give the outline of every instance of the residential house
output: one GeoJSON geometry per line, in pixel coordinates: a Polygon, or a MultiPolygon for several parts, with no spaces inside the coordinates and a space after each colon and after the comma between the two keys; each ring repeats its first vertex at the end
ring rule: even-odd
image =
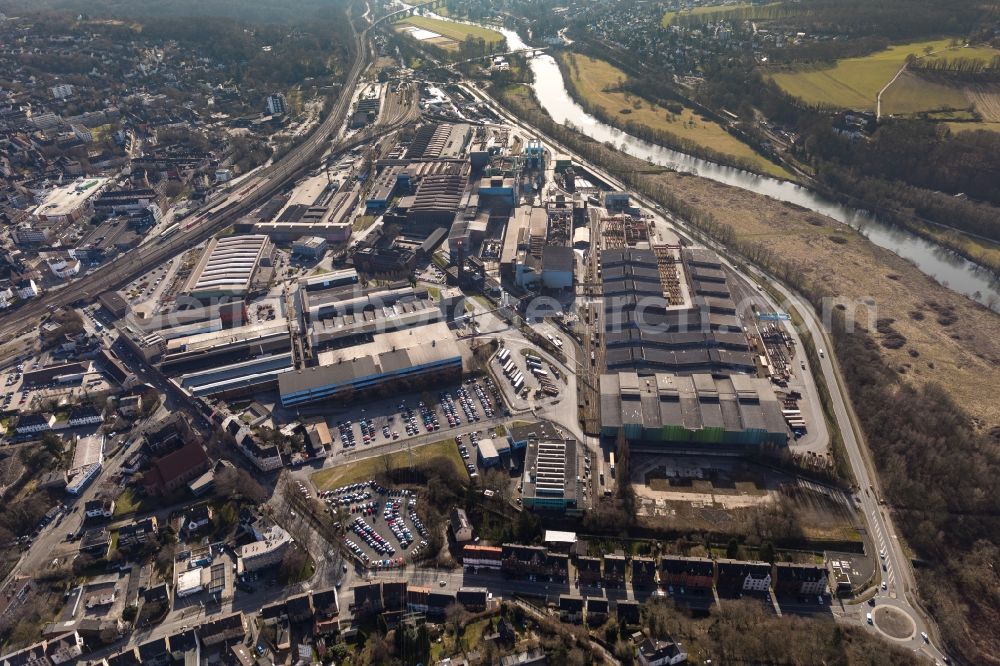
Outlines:
{"type": "Polygon", "coordinates": [[[79,549],[81,553],[87,554],[97,558],[102,558],[106,557],[110,549],[111,541],[111,536],[109,531],[103,527],[87,530],[82,536],[79,549]]]}
{"type": "Polygon", "coordinates": [[[137,648],[127,648],[112,656],[107,658],[107,666],[142,666],[142,661],[139,656],[137,648]]]}
{"type": "Polygon", "coordinates": [[[137,649],[140,658],[144,666],[166,666],[171,663],[172,657],[167,636],[162,638],[153,639],[139,645],[137,649]]]}
{"type": "Polygon", "coordinates": [[[84,506],[84,511],[86,519],[109,519],[114,515],[115,505],[114,500],[106,499],[96,499],[87,501],[84,506]]]}
{"type": "Polygon", "coordinates": [[[451,510],[449,523],[451,533],[456,543],[461,544],[472,541],[473,535],[473,529],[464,509],[455,507],[451,510]]]}
{"type": "Polygon", "coordinates": [[[670,594],[701,593],[712,588],[714,575],[714,561],[708,558],[667,555],[661,558],[660,569],[660,586],[670,594]]]}
{"type": "Polygon", "coordinates": [[[564,553],[557,553],[549,552],[545,554],[544,563],[544,570],[543,574],[547,580],[554,582],[566,582],[569,578],[569,555],[564,553]]]}
{"type": "Polygon", "coordinates": [[[355,612],[360,615],[375,615],[381,612],[383,608],[382,591],[381,583],[365,583],[353,587],[354,603],[355,612]]]}
{"type": "Polygon", "coordinates": [[[516,544],[502,544],[502,571],[506,574],[513,577],[525,577],[531,579],[541,576],[548,577],[551,573],[548,565],[546,548],[537,546],[527,546],[516,544]]]}
{"type": "Polygon", "coordinates": [[[641,588],[646,589],[656,587],[656,562],[654,558],[640,557],[636,557],[632,559],[632,584],[634,588],[641,588]]]}
{"type": "Polygon", "coordinates": [[[440,621],[446,617],[446,612],[448,608],[457,602],[455,594],[441,591],[436,591],[432,589],[427,596],[427,616],[432,619],[440,621]]]}
{"type": "Polygon", "coordinates": [[[319,635],[331,634],[339,632],[339,605],[338,592],[334,587],[329,589],[312,593],[312,601],[314,616],[314,634],[319,635]]]}
{"type": "Polygon", "coordinates": [[[288,620],[286,603],[283,599],[263,606],[258,613],[258,619],[260,623],[265,626],[269,626],[284,622],[288,620]]]}
{"type": "Polygon", "coordinates": [[[120,618],[110,619],[84,618],[77,621],[76,626],[76,630],[87,644],[103,643],[109,637],[118,637],[124,629],[124,624],[120,618]]]}
{"type": "Polygon", "coordinates": [[[601,557],[580,556],[576,561],[578,579],[581,586],[585,585],[590,586],[599,586],[602,580],[601,567],[601,557]]]}
{"type": "Polygon", "coordinates": [[[775,576],[774,585],[775,591],[779,596],[812,595],[823,595],[828,593],[829,589],[828,571],[825,567],[816,565],[779,562],[774,566],[775,576]]]}
{"type": "Polygon", "coordinates": [[[592,626],[598,626],[603,624],[607,621],[609,613],[609,602],[607,598],[589,597],[586,600],[586,619],[588,624],[592,626]]]}
{"type": "Polygon", "coordinates": [[[613,554],[604,556],[604,565],[603,580],[605,585],[613,587],[624,587],[626,580],[626,560],[624,555],[613,554]]]}
{"type": "Polygon", "coordinates": [[[144,603],[149,604],[165,604],[170,602],[170,585],[166,582],[162,582],[158,584],[142,590],[141,595],[144,603]]]}
{"type": "Polygon", "coordinates": [[[622,599],[616,602],[616,606],[615,610],[619,624],[632,625],[638,625],[640,622],[640,604],[638,601],[622,599]]]}
{"type": "Polygon", "coordinates": [[[428,601],[429,603],[430,588],[411,585],[407,586],[407,611],[414,613],[421,613],[426,614],[429,608],[428,601]]]}
{"type": "Polygon", "coordinates": [[[308,592],[286,598],[286,611],[289,621],[297,623],[305,622],[312,619],[314,614],[312,602],[311,593],[308,592]]]}
{"type": "Polygon", "coordinates": [[[473,569],[481,569],[498,570],[502,567],[503,553],[502,549],[498,547],[482,546],[471,544],[466,544],[463,548],[462,562],[465,567],[473,569]]]}
{"type": "Polygon", "coordinates": [[[406,608],[406,595],[407,583],[404,581],[392,581],[382,583],[382,596],[383,612],[403,612],[406,608]]]}
{"type": "Polygon", "coordinates": [[[290,535],[284,530],[276,525],[272,525],[263,535],[264,539],[240,546],[238,566],[241,572],[251,572],[260,570],[280,563],[286,551],[293,541],[290,535]]]}
{"type": "Polygon", "coordinates": [[[17,651],[7,654],[0,658],[0,666],[50,666],[50,661],[45,653],[46,643],[43,641],[17,651]]]}
{"type": "Polygon", "coordinates": [[[716,562],[718,575],[716,586],[720,595],[729,595],[736,596],[749,592],[767,592],[770,588],[772,577],[772,565],[766,562],[756,562],[725,559],[720,559],[716,562]]]}
{"type": "Polygon", "coordinates": [[[103,412],[91,405],[77,405],[72,408],[69,417],[69,426],[76,427],[86,425],[95,425],[103,423],[104,419],[103,412]]]}
{"type": "Polygon", "coordinates": [[[206,647],[211,647],[226,642],[243,640],[250,629],[249,621],[242,612],[238,613],[205,623],[201,627],[199,634],[202,644],[206,647]]]}
{"type": "Polygon", "coordinates": [[[648,638],[639,645],[637,652],[638,661],[643,666],[671,666],[685,662],[688,655],[683,650],[681,645],[668,638],[655,640],[648,638]]]}
{"type": "Polygon", "coordinates": [[[14,287],[20,300],[27,300],[38,296],[42,293],[40,289],[33,279],[28,279],[17,282],[14,287]]]}
{"type": "Polygon", "coordinates": [[[201,664],[201,659],[200,649],[201,644],[196,631],[194,628],[190,628],[169,636],[169,645],[172,657],[174,661],[180,664],[184,663],[201,664]]]}
{"type": "Polygon", "coordinates": [[[56,422],[56,418],[54,414],[29,413],[21,416],[18,420],[16,427],[17,434],[32,434],[49,431],[56,422]]]}
{"type": "Polygon", "coordinates": [[[197,533],[204,528],[211,524],[213,516],[212,508],[207,504],[201,504],[190,508],[186,511],[183,519],[182,528],[189,536],[197,533]]]}
{"type": "Polygon", "coordinates": [[[151,455],[157,455],[180,447],[194,437],[190,425],[184,416],[180,413],[175,413],[144,433],[144,449],[151,455]]]}
{"type": "Polygon", "coordinates": [[[248,429],[242,429],[236,437],[236,445],[259,470],[266,472],[281,468],[284,464],[281,455],[280,449],[275,444],[263,444],[258,442],[248,429]]]}
{"type": "Polygon", "coordinates": [[[158,522],[156,516],[151,516],[134,522],[127,523],[120,528],[119,532],[118,545],[119,549],[128,550],[148,544],[152,544],[157,539],[158,533],[158,522]]]}
{"type": "Polygon", "coordinates": [[[45,653],[51,662],[56,666],[66,663],[74,663],[83,654],[84,648],[84,640],[78,632],[74,631],[46,641],[45,653]]]}
{"type": "Polygon", "coordinates": [[[560,621],[577,624],[582,623],[585,605],[585,601],[582,597],[575,595],[560,595],[559,600],[560,621]]]}
{"type": "Polygon", "coordinates": [[[118,408],[119,414],[125,418],[136,418],[142,411],[142,394],[136,394],[122,397],[119,401],[118,408]]]}
{"type": "Polygon", "coordinates": [[[461,587],[456,594],[456,599],[457,603],[462,604],[469,612],[480,612],[486,609],[489,596],[487,589],[482,587],[461,587]]]}

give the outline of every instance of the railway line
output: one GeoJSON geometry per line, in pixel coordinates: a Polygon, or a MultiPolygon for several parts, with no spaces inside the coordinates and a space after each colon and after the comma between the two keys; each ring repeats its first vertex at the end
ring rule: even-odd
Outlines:
{"type": "MultiPolygon", "coordinates": [[[[44,313],[78,302],[89,303],[102,293],[118,288],[179,253],[202,242],[261,204],[287,184],[312,162],[320,157],[337,131],[344,125],[353,97],[350,91],[355,90],[361,75],[371,64],[373,55],[368,36],[382,21],[390,20],[406,9],[379,18],[360,32],[353,30],[355,37],[355,57],[344,83],[343,92],[323,122],[306,140],[283,157],[240,185],[237,191],[224,194],[209,202],[199,212],[180,219],[171,233],[144,244],[91,273],[57,290],[46,293],[15,310],[4,313],[0,318],[0,337],[10,339],[31,326],[44,313]]],[[[376,137],[396,130],[416,118],[415,108],[398,105],[390,116],[371,128],[340,141],[330,149],[335,153],[344,152],[376,137]]]]}

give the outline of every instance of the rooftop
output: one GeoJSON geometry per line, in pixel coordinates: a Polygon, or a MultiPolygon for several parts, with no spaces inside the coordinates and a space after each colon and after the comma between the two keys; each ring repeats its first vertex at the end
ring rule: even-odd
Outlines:
{"type": "Polygon", "coordinates": [[[319,365],[284,373],[279,376],[279,387],[282,397],[342,385],[354,384],[363,379],[405,374],[414,369],[432,366],[456,359],[461,359],[461,352],[452,332],[444,322],[436,322],[424,326],[374,335],[374,341],[341,349],[318,353],[319,365]]]}
{"type": "Polygon", "coordinates": [[[235,293],[245,293],[249,291],[254,273],[265,253],[269,242],[267,236],[262,234],[232,236],[212,239],[192,273],[185,287],[185,291],[194,294],[223,291],[235,293]]]}
{"type": "Polygon", "coordinates": [[[83,179],[56,188],[49,192],[40,205],[35,209],[34,214],[39,217],[44,216],[61,216],[73,214],[90,199],[101,192],[110,179],[98,177],[83,179]]]}
{"type": "Polygon", "coordinates": [[[686,376],[664,373],[641,377],[633,372],[621,372],[616,374],[603,374],[600,381],[602,426],[615,428],[636,423],[648,429],[659,429],[665,426],[676,426],[691,431],[706,429],[722,429],[728,432],[755,431],[785,434],[787,430],[781,411],[781,405],[767,380],[743,375],[721,377],[705,374],[686,376]]]}

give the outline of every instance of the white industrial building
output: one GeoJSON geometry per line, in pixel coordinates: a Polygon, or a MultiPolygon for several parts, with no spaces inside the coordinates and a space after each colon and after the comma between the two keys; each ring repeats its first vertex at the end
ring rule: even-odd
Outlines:
{"type": "Polygon", "coordinates": [[[185,287],[184,291],[194,298],[199,299],[230,296],[243,297],[251,290],[255,274],[261,265],[270,265],[273,246],[266,235],[240,235],[212,239],[192,273],[185,287]]]}

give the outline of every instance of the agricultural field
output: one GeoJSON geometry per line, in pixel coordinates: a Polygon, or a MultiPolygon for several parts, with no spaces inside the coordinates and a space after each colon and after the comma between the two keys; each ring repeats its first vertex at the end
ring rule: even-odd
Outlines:
{"type": "Polygon", "coordinates": [[[959,86],[951,85],[938,76],[931,78],[922,74],[906,71],[882,94],[882,115],[909,115],[923,112],[945,110],[961,110],[970,109],[973,105],[959,86]]]}
{"type": "Polygon", "coordinates": [[[1000,132],[1000,122],[987,122],[948,122],[944,123],[949,129],[952,132],[987,131],[1000,132]]]}
{"type": "Polygon", "coordinates": [[[685,106],[678,113],[642,100],[630,94],[611,90],[628,78],[626,74],[609,63],[580,54],[561,54],[570,72],[573,85],[581,96],[619,123],[635,122],[654,130],[668,133],[711,150],[752,162],[760,171],[780,177],[791,179],[791,175],[779,166],[771,162],[731,135],[715,121],[701,116],[691,108],[685,106]]]}
{"type": "Polygon", "coordinates": [[[413,16],[398,21],[394,26],[395,32],[408,33],[415,39],[431,44],[450,51],[457,51],[460,44],[469,38],[476,39],[481,39],[489,45],[499,44],[504,38],[500,33],[486,28],[419,16],[413,16]]]}
{"type": "MultiPolygon", "coordinates": [[[[984,46],[971,47],[953,46],[952,40],[945,39],[898,45],[865,57],[843,59],[831,67],[806,67],[771,72],[771,78],[788,93],[810,103],[850,109],[875,111],[878,92],[896,76],[910,53],[922,59],[975,60],[990,62],[1000,51],[984,46]]],[[[905,71],[882,95],[882,113],[886,115],[908,115],[943,111],[960,113],[953,117],[941,116],[941,120],[968,120],[974,108],[986,122],[1000,122],[1000,86],[953,83],[949,81],[947,72],[929,72],[905,71]]]]}
{"type": "Polygon", "coordinates": [[[984,124],[1000,124],[1000,84],[970,84],[963,87],[964,93],[973,105],[982,118],[984,124]]]}
{"type": "Polygon", "coordinates": [[[840,60],[832,67],[808,68],[773,72],[770,77],[785,91],[809,103],[858,110],[874,110],[877,94],[895,75],[905,62],[908,54],[923,55],[929,47],[933,52],[947,48],[951,40],[944,39],[898,45],[867,56],[840,60]]]}

